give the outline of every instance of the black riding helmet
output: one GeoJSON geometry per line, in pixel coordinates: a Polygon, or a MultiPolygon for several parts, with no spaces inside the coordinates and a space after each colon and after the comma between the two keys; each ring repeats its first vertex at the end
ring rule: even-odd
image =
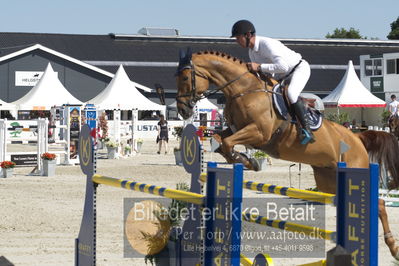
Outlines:
{"type": "Polygon", "coordinates": [[[232,30],[232,36],[230,37],[235,37],[239,35],[244,35],[248,32],[250,32],[252,34],[256,33],[254,25],[249,21],[247,20],[239,20],[233,25],[232,30]]]}

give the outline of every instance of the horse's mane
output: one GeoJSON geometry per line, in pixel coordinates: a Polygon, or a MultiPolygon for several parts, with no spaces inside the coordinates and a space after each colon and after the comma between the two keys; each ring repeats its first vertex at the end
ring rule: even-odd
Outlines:
{"type": "Polygon", "coordinates": [[[214,55],[223,58],[240,65],[244,65],[244,61],[236,57],[230,55],[226,53],[217,51],[210,50],[206,50],[204,51],[200,51],[195,54],[198,55],[205,55],[209,54],[210,55],[214,55]]]}
{"type": "MultiPolygon", "coordinates": [[[[246,62],[234,56],[232,56],[229,54],[222,52],[210,50],[203,50],[205,51],[200,51],[194,54],[199,56],[204,55],[210,55],[218,57],[231,62],[237,65],[238,66],[243,67],[247,69],[246,62]]],[[[276,82],[272,77],[265,75],[265,76],[261,78],[264,79],[259,81],[264,82],[266,82],[268,86],[269,86],[273,87],[275,82],[276,82]]]]}

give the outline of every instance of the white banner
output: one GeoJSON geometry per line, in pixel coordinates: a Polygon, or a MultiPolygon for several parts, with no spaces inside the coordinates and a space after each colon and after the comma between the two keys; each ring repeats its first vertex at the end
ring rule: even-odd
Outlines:
{"type": "MultiPolygon", "coordinates": [[[[37,72],[31,71],[16,71],[15,74],[15,86],[35,86],[42,76],[44,72],[42,71],[35,71],[37,72]]],[[[56,72],[57,74],[58,77],[58,72],[56,72]]]]}

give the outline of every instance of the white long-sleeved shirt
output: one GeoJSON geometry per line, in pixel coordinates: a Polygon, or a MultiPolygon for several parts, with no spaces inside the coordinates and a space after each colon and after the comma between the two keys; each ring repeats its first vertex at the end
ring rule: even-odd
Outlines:
{"type": "Polygon", "coordinates": [[[303,58],[300,54],[290,49],[283,44],[279,41],[271,38],[259,36],[255,36],[255,41],[254,48],[249,50],[249,56],[251,61],[256,63],[261,64],[261,71],[273,74],[277,74],[277,76],[283,76],[291,71],[299,62],[303,58]]]}
{"type": "Polygon", "coordinates": [[[397,100],[392,101],[389,105],[389,110],[391,113],[391,115],[394,115],[399,113],[398,107],[399,103],[397,100]]]}

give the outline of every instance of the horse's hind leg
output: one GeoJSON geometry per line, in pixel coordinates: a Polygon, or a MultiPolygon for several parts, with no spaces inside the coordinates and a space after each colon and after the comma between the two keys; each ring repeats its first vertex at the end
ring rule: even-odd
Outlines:
{"type": "Polygon", "coordinates": [[[392,256],[397,260],[399,260],[399,247],[395,245],[395,240],[390,230],[388,221],[388,217],[385,206],[385,201],[381,199],[379,199],[379,217],[381,221],[383,229],[384,237],[385,242],[388,247],[390,251],[392,256]]]}
{"type": "Polygon", "coordinates": [[[314,172],[314,176],[316,184],[318,190],[325,193],[329,193],[336,194],[336,168],[322,167],[320,167],[312,166],[314,172]]]}

